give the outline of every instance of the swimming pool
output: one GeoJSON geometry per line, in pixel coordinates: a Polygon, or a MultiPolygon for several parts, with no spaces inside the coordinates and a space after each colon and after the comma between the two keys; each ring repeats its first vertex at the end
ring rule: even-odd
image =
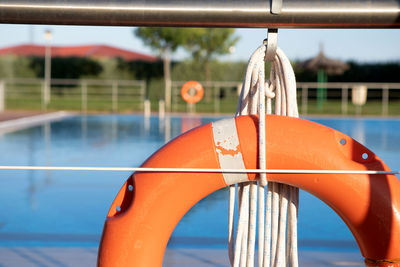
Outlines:
{"type": "MultiPolygon", "coordinates": [[[[100,238],[104,221],[111,203],[122,185],[130,174],[118,172],[38,171],[0,171],[0,246],[97,246],[100,238]]],[[[216,120],[216,117],[173,117],[165,121],[153,117],[146,119],[139,115],[93,115],[91,116],[75,116],[64,120],[6,134],[0,136],[0,165],[99,166],[139,166],[146,158],[163,145],[165,141],[195,126],[216,120]]],[[[227,203],[228,193],[226,189],[217,192],[202,200],[186,214],[173,233],[169,247],[220,248],[226,247],[227,223],[227,203]]],[[[350,232],[340,218],[323,203],[308,193],[301,192],[300,197],[299,224],[299,249],[326,250],[359,250],[350,232]]],[[[393,169],[400,169],[400,163],[397,159],[400,154],[400,119],[312,118],[310,119],[348,134],[368,147],[384,160],[393,169]]]]}

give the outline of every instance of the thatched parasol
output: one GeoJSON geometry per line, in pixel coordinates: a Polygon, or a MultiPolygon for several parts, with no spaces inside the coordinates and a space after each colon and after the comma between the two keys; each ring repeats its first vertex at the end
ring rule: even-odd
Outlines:
{"type": "Polygon", "coordinates": [[[339,75],[344,73],[349,67],[346,63],[339,60],[331,59],[325,56],[322,49],[321,48],[319,54],[315,57],[299,63],[299,66],[305,69],[310,70],[316,72],[322,70],[328,74],[329,75],[339,75]]]}
{"type": "Polygon", "coordinates": [[[322,110],[323,104],[327,98],[327,90],[324,85],[328,80],[327,75],[339,75],[344,73],[349,67],[346,63],[339,60],[331,59],[325,56],[322,45],[321,44],[319,54],[315,57],[305,61],[299,63],[299,66],[304,69],[310,70],[317,73],[317,77],[319,85],[317,89],[317,105],[319,110],[322,110]]]}

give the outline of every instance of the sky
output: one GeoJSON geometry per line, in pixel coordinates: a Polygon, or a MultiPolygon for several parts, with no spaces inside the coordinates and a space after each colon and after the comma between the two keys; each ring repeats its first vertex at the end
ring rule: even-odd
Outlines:
{"type": "MultiPolygon", "coordinates": [[[[322,45],[325,54],[329,57],[346,61],[369,62],[377,62],[400,61],[400,29],[282,29],[278,33],[278,45],[291,60],[303,60],[315,56],[322,45]]],[[[140,39],[134,36],[132,27],[71,26],[33,25],[20,25],[0,24],[0,48],[9,46],[34,42],[36,44],[45,44],[44,34],[45,30],[51,30],[53,34],[52,45],[74,45],[103,44],[149,54],[155,54],[149,48],[144,46],[140,39]]],[[[241,38],[236,45],[233,53],[223,57],[222,59],[235,61],[240,60],[246,61],[254,50],[259,46],[266,37],[267,29],[237,29],[235,34],[241,38]]],[[[188,56],[182,49],[174,55],[174,59],[183,59],[188,56]]]]}

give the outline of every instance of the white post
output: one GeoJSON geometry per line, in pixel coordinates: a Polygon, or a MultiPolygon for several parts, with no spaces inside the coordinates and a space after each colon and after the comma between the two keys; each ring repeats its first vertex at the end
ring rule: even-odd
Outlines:
{"type": "Polygon", "coordinates": [[[164,133],[164,139],[165,143],[169,142],[171,138],[171,119],[169,114],[168,114],[165,119],[165,121],[164,128],[165,126],[164,133]]]}
{"type": "Polygon", "coordinates": [[[145,134],[147,135],[149,133],[150,127],[150,123],[151,107],[151,103],[149,99],[146,99],[144,102],[144,122],[145,134]]]}
{"type": "Polygon", "coordinates": [[[160,133],[164,133],[165,131],[165,101],[163,100],[159,100],[159,104],[158,102],[159,107],[158,111],[159,121],[159,131],[160,133]]]}
{"type": "Polygon", "coordinates": [[[146,118],[150,117],[151,113],[151,105],[150,100],[146,99],[144,102],[144,115],[146,118]]]}
{"type": "Polygon", "coordinates": [[[117,82],[113,82],[112,87],[112,110],[114,113],[118,111],[118,84],[117,82]]]}
{"type": "Polygon", "coordinates": [[[0,81],[0,112],[3,112],[5,109],[5,83],[2,79],[2,81],[0,81]]]}
{"type": "Polygon", "coordinates": [[[158,109],[159,116],[160,121],[162,118],[162,121],[165,117],[165,104],[164,100],[159,100],[159,111],[158,109]]]}
{"type": "Polygon", "coordinates": [[[81,87],[81,106],[82,112],[86,114],[87,112],[87,84],[86,82],[82,82],[81,87]]]}
{"type": "Polygon", "coordinates": [[[47,44],[45,50],[45,73],[44,80],[45,78],[44,87],[44,99],[43,97],[44,105],[44,109],[47,110],[47,108],[51,100],[51,46],[50,42],[52,38],[52,34],[50,30],[45,31],[45,39],[47,40],[47,44]]]}

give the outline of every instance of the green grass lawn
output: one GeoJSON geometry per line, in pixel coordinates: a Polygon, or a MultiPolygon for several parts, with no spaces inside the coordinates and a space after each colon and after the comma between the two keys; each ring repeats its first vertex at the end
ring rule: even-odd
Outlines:
{"type": "MultiPolygon", "coordinates": [[[[400,101],[389,101],[388,114],[383,114],[382,105],[382,101],[369,101],[364,106],[359,109],[360,113],[358,113],[357,107],[350,102],[349,100],[346,113],[342,111],[342,104],[340,100],[329,100],[324,103],[322,109],[318,109],[316,100],[308,100],[307,108],[304,113],[300,101],[299,104],[299,113],[305,115],[347,115],[351,116],[355,115],[376,116],[386,115],[389,116],[400,116],[400,101]]],[[[196,106],[195,109],[197,113],[229,113],[233,114],[236,110],[237,100],[222,100],[217,109],[213,102],[208,104],[199,102],[196,106]]],[[[186,112],[189,110],[186,103],[180,102],[174,107],[173,105],[173,111],[178,112],[186,112]]]]}
{"type": "MultiPolygon", "coordinates": [[[[112,101],[109,96],[96,95],[88,98],[87,105],[87,111],[92,112],[143,112],[143,104],[138,97],[128,96],[119,97],[117,104],[117,109],[113,111],[113,106],[112,101]]],[[[317,104],[315,100],[309,100],[306,113],[299,102],[299,113],[305,115],[357,115],[357,108],[349,100],[347,112],[343,113],[341,101],[337,100],[329,100],[324,103],[322,109],[317,109],[317,104]]],[[[204,99],[195,105],[195,109],[196,113],[213,113],[217,114],[222,113],[227,114],[231,114],[235,113],[238,100],[233,98],[227,98],[221,100],[217,103],[213,101],[206,103],[204,99]]],[[[6,98],[6,110],[42,110],[42,105],[41,98],[37,95],[16,95],[6,98]]],[[[52,95],[51,102],[46,110],[60,110],[83,111],[82,101],[79,95],[52,95]]],[[[383,115],[383,113],[381,101],[368,101],[360,110],[360,115],[377,116],[383,115]]],[[[388,113],[384,115],[393,116],[400,116],[400,101],[389,101],[388,113]]],[[[189,112],[188,105],[179,98],[172,106],[172,112],[189,112]]],[[[152,100],[152,111],[158,111],[158,102],[152,100]]]]}
{"type": "MultiPolygon", "coordinates": [[[[350,102],[348,104],[348,108],[347,113],[342,113],[341,101],[332,101],[332,100],[324,103],[323,107],[320,111],[317,107],[316,101],[309,101],[308,103],[307,114],[312,114],[325,115],[323,114],[332,115],[357,115],[357,107],[350,102]]],[[[382,101],[368,101],[365,105],[361,107],[360,111],[360,115],[365,115],[372,116],[377,115],[400,116],[400,101],[389,101],[388,112],[387,114],[383,114],[382,105],[382,101]]],[[[302,112],[302,107],[299,105],[299,111],[302,112]]]]}

